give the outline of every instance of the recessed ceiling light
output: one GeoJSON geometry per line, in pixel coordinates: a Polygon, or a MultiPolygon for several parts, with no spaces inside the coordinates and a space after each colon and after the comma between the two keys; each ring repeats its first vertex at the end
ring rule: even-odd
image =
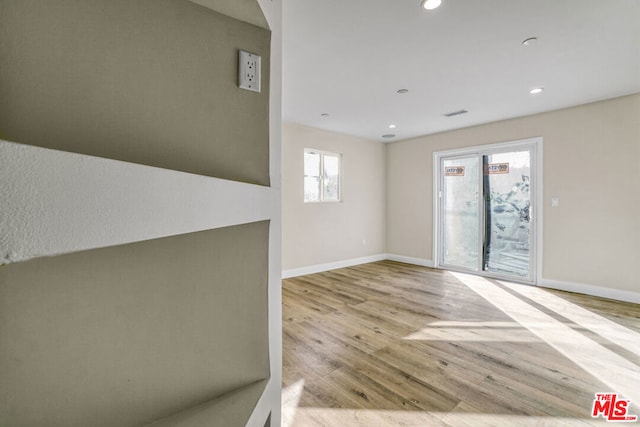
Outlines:
{"type": "Polygon", "coordinates": [[[321,116],[322,117],[324,118],[329,117],[329,114],[327,113],[322,113],[321,116]]]}
{"type": "Polygon", "coordinates": [[[537,94],[541,93],[544,89],[543,87],[535,87],[537,88],[533,88],[528,92],[531,94],[537,94]]]}
{"type": "Polygon", "coordinates": [[[536,38],[538,37],[531,37],[526,39],[521,43],[526,46],[530,46],[536,43],[538,39],[536,38]]]}
{"type": "Polygon", "coordinates": [[[441,0],[422,0],[421,5],[424,9],[431,10],[436,8],[440,6],[441,4],[441,0]]]}
{"type": "Polygon", "coordinates": [[[382,135],[382,138],[393,138],[397,135],[393,134],[386,134],[382,135]]]}
{"type": "Polygon", "coordinates": [[[408,93],[408,89],[400,89],[396,91],[398,92],[396,93],[400,94],[404,94],[408,93]]]}
{"type": "Polygon", "coordinates": [[[395,129],[397,126],[394,124],[392,124],[388,126],[390,130],[391,129],[395,129]]]}

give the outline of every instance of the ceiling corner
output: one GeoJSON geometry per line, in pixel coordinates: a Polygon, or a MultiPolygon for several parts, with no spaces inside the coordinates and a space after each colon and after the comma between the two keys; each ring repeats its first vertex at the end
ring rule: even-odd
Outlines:
{"type": "Polygon", "coordinates": [[[188,0],[192,2],[208,8],[217,12],[256,26],[269,30],[269,25],[257,0],[188,0]]]}

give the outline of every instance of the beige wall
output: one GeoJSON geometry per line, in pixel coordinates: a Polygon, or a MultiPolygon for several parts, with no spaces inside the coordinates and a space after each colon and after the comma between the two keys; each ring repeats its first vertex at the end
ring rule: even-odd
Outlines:
{"type": "Polygon", "coordinates": [[[544,137],[543,177],[544,181],[543,230],[543,278],[638,292],[640,278],[637,268],[640,262],[640,95],[633,95],[557,111],[397,142],[387,146],[387,221],[386,248],[388,253],[433,260],[432,175],[432,156],[434,151],[522,139],[539,136],[544,137]],[[560,207],[551,209],[551,197],[560,197],[560,207]]]}
{"type": "Polygon", "coordinates": [[[283,160],[282,171],[283,239],[283,269],[286,270],[380,254],[384,253],[385,202],[384,197],[385,178],[384,147],[381,143],[306,127],[284,122],[282,141],[283,160]],[[303,154],[305,147],[342,153],[343,180],[342,201],[338,203],[303,203],[303,154]]]}
{"type": "MultiPolygon", "coordinates": [[[[184,0],[114,0],[88,1],[7,0],[0,2],[0,138],[15,142],[144,164],[205,175],[265,185],[269,185],[269,99],[270,31],[238,20],[184,0]],[[237,85],[237,49],[247,50],[262,55],[262,93],[240,90],[237,85]]],[[[260,8],[252,0],[254,10],[260,8]]]]}

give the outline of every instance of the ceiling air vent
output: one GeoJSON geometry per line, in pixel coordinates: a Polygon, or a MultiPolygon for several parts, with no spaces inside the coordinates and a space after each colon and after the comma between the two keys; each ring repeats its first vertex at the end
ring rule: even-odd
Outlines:
{"type": "Polygon", "coordinates": [[[447,113],[444,114],[445,117],[451,117],[463,114],[468,113],[468,111],[464,109],[462,109],[460,110],[447,113]]]}

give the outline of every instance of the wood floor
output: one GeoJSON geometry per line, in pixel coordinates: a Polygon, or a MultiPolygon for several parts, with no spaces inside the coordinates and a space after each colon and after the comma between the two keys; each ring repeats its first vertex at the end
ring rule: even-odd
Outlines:
{"type": "Polygon", "coordinates": [[[602,417],[592,418],[591,413],[595,392],[616,392],[632,402],[629,414],[640,414],[640,306],[484,279],[470,279],[444,271],[386,261],[283,280],[283,426],[401,426],[594,425],[607,424],[602,417]]]}

